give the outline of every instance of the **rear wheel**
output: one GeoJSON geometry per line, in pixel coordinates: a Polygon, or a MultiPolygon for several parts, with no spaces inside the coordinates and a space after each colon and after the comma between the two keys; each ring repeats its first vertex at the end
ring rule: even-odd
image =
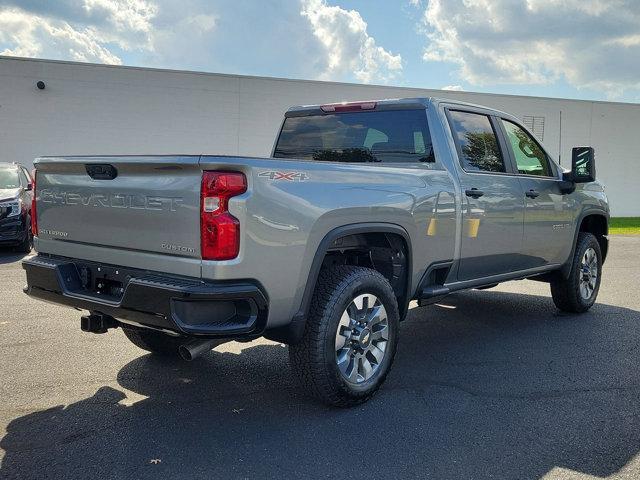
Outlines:
{"type": "Polygon", "coordinates": [[[293,370],[306,391],[323,402],[335,406],[352,406],[365,402],[377,391],[385,380],[394,359],[397,344],[399,315],[396,297],[388,281],[378,272],[368,268],[348,266],[326,268],[321,271],[313,298],[303,337],[300,342],[289,347],[290,357],[293,370]]]}
{"type": "Polygon", "coordinates": [[[126,336],[133,344],[142,349],[158,355],[167,356],[178,356],[178,349],[184,340],[180,338],[149,330],[138,329],[129,327],[121,327],[126,336]]]}
{"type": "Polygon", "coordinates": [[[551,291],[554,303],[562,311],[573,313],[581,313],[587,311],[595,302],[600,286],[602,266],[602,256],[600,246],[595,236],[591,233],[581,232],[579,234],[569,276],[567,279],[562,278],[551,282],[551,291]]]}

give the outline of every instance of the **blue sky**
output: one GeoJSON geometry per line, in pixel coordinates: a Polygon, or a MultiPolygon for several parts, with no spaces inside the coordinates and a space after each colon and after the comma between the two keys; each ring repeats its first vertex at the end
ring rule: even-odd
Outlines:
{"type": "Polygon", "coordinates": [[[640,8],[635,0],[205,0],[0,0],[0,54],[19,56],[243,74],[452,89],[487,92],[634,102],[640,102],[640,8]]]}

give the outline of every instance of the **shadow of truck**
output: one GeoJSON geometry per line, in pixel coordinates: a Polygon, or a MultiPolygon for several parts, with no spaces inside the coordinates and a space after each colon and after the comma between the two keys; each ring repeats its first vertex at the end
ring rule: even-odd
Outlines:
{"type": "Polygon", "coordinates": [[[90,399],[14,418],[0,444],[5,453],[0,470],[1,478],[257,478],[290,477],[485,479],[538,479],[556,467],[603,478],[620,471],[639,452],[640,438],[639,364],[640,312],[598,303],[590,312],[579,316],[558,314],[547,297],[488,291],[455,294],[438,305],[412,310],[401,331],[402,339],[393,372],[375,400],[351,410],[328,409],[299,395],[290,378],[286,348],[280,345],[248,344],[240,355],[215,351],[191,364],[144,355],[123,366],[116,379],[122,390],[103,385],[90,399]],[[135,403],[126,405],[127,392],[135,392],[135,403]]]}

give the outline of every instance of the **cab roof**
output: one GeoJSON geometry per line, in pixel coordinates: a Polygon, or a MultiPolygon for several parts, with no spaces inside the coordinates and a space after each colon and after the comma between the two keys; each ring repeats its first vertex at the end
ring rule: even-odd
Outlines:
{"type": "Polygon", "coordinates": [[[291,117],[320,115],[333,113],[361,111],[405,110],[410,109],[427,109],[429,106],[436,107],[442,104],[453,105],[470,108],[477,110],[482,110],[506,117],[513,117],[512,115],[489,107],[450,99],[434,97],[411,97],[407,98],[385,99],[324,104],[293,106],[287,110],[284,117],[291,117]]]}

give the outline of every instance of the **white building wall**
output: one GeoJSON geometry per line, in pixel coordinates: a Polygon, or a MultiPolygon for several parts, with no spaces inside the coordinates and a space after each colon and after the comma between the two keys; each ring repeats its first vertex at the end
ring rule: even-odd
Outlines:
{"type": "Polygon", "coordinates": [[[285,110],[292,105],[383,98],[426,96],[446,97],[485,105],[509,112],[521,118],[527,114],[545,118],[544,144],[556,158],[561,152],[561,164],[569,166],[572,145],[592,145],[596,149],[598,176],[606,185],[614,216],[640,216],[640,170],[634,141],[640,127],[640,105],[419,89],[252,77],[136,68],[0,57],[0,162],[15,161],[28,165],[38,155],[109,154],[219,154],[268,156],[285,110]],[[46,90],[38,90],[35,83],[40,80],[45,82],[46,90]]]}

